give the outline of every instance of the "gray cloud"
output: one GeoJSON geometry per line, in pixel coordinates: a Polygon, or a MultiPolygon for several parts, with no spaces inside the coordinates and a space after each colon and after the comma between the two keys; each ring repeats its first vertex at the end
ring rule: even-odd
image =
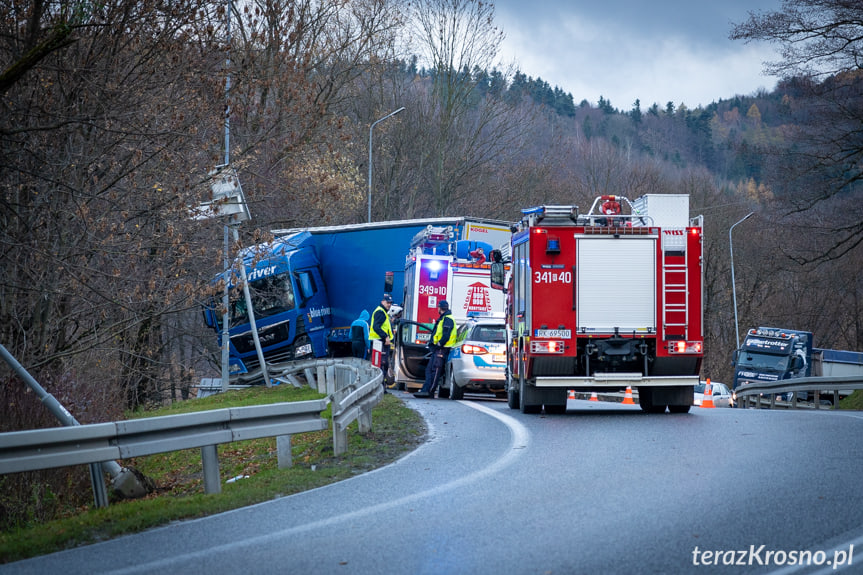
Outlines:
{"type": "Polygon", "coordinates": [[[527,75],[540,78],[572,94],[577,103],[583,99],[595,104],[602,95],[619,109],[628,110],[638,98],[644,110],[655,102],[663,106],[669,101],[694,107],[740,94],[749,94],[760,88],[773,89],[777,79],[761,75],[763,61],[776,59],[776,50],[768,45],[733,42],[727,38],[733,23],[745,21],[749,11],[779,9],[782,0],[734,0],[699,2],[668,0],[657,4],[631,0],[579,1],[554,0],[528,3],[517,0],[495,1],[496,22],[506,35],[500,58],[505,63],[513,62],[527,75]]]}

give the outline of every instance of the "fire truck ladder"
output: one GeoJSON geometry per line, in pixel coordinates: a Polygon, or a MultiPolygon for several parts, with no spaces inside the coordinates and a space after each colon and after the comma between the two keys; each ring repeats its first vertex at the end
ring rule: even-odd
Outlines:
{"type": "Polygon", "coordinates": [[[683,251],[683,263],[669,263],[669,253],[674,253],[675,257],[680,257],[680,251],[671,252],[666,250],[667,245],[662,247],[663,296],[663,330],[662,339],[667,340],[667,327],[684,327],[684,339],[688,339],[689,335],[688,292],[689,292],[688,275],[685,252],[685,240],[681,247],[683,251]],[[669,297],[673,295],[682,297],[674,297],[677,303],[669,303],[669,297]],[[682,315],[683,323],[679,322],[682,315]]]}

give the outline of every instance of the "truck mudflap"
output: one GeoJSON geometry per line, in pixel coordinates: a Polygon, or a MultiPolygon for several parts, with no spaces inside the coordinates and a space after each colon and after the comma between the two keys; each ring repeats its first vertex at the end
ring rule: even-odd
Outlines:
{"type": "Polygon", "coordinates": [[[698,375],[643,376],[639,373],[597,373],[590,377],[560,376],[538,376],[535,380],[535,387],[578,388],[588,387],[605,388],[619,388],[628,386],[639,387],[684,387],[697,385],[700,380],[698,375]]]}

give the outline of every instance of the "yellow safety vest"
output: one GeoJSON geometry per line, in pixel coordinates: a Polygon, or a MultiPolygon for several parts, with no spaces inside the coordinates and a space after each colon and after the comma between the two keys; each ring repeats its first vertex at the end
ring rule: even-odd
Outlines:
{"type": "Polygon", "coordinates": [[[373,312],[370,324],[370,339],[380,339],[382,340],[388,337],[392,340],[393,338],[393,334],[389,315],[385,309],[381,306],[378,306],[373,312]],[[381,327],[383,334],[376,333],[374,326],[375,322],[375,317],[379,312],[383,314],[385,319],[381,327]]]}
{"type": "Polygon", "coordinates": [[[453,347],[457,339],[457,327],[455,322],[451,315],[448,314],[441,317],[437,324],[436,330],[432,340],[434,344],[449,348],[453,347]],[[443,324],[447,319],[451,319],[453,326],[448,339],[445,343],[441,344],[440,342],[443,332],[443,324]]]}

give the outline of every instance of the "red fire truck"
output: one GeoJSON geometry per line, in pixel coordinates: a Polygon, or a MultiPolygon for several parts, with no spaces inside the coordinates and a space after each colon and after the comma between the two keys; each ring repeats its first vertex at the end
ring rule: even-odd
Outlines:
{"type": "Polygon", "coordinates": [[[492,264],[492,286],[503,288],[507,296],[506,316],[509,329],[507,386],[509,407],[527,413],[565,413],[568,392],[622,391],[629,386],[637,389],[641,409],[653,413],[687,413],[691,407],[703,357],[702,268],[703,216],[690,219],[688,195],[650,195],[631,201],[624,197],[608,195],[597,198],[586,215],[580,215],[576,206],[543,206],[525,210],[510,245],[511,270],[508,274],[502,264],[492,264]]]}

